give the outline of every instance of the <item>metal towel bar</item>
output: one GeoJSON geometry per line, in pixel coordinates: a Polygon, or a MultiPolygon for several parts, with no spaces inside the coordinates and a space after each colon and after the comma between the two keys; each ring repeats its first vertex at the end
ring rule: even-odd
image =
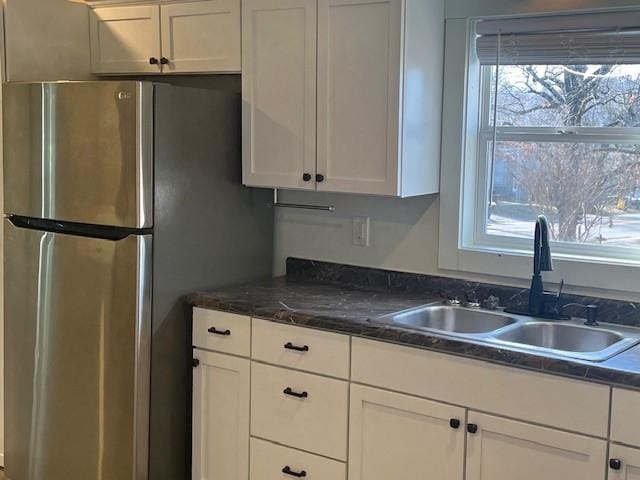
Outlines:
{"type": "Polygon", "coordinates": [[[276,208],[286,208],[303,209],[321,211],[331,212],[335,212],[335,207],[330,205],[328,206],[316,205],[302,204],[286,203],[278,201],[278,189],[274,189],[274,194],[273,203],[270,205],[276,208]]]}

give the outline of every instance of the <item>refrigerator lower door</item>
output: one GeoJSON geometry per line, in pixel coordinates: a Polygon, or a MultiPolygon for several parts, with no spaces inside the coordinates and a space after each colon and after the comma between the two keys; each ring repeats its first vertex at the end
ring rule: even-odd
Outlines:
{"type": "Polygon", "coordinates": [[[19,228],[5,219],[5,315],[6,475],[13,480],[147,480],[148,438],[151,265],[151,236],[130,236],[118,241],[76,236],[19,228]]]}
{"type": "Polygon", "coordinates": [[[86,224],[138,228],[152,228],[153,146],[153,87],[152,83],[129,81],[95,82],[8,83],[3,86],[4,145],[4,206],[6,214],[86,224]]]}

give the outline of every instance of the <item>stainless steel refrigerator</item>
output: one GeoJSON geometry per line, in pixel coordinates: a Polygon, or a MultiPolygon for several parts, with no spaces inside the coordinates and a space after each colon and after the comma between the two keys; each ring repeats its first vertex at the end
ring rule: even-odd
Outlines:
{"type": "Polygon", "coordinates": [[[267,207],[269,192],[241,187],[239,98],[211,91],[124,80],[120,82],[77,82],[4,85],[4,197],[6,474],[10,480],[187,480],[189,468],[189,393],[190,365],[189,312],[183,296],[193,291],[268,276],[272,267],[273,211],[267,207]]]}

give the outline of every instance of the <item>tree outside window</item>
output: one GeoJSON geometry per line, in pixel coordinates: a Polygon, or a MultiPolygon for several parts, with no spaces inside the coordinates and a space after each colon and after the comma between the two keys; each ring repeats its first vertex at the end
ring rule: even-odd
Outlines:
{"type": "Polygon", "coordinates": [[[633,247],[640,247],[640,65],[507,65],[483,67],[484,121],[480,137],[482,153],[488,157],[487,207],[484,234],[528,238],[533,235],[533,225],[538,214],[543,213],[550,219],[552,239],[562,242],[633,247]],[[494,114],[497,125],[495,133],[493,127],[494,114]],[[492,111],[495,101],[497,112],[492,111]]]}

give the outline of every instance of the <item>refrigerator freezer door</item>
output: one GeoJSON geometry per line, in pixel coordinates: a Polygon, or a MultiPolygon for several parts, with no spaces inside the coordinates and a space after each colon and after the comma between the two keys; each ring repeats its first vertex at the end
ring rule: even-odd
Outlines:
{"type": "Polygon", "coordinates": [[[5,210],[7,214],[88,224],[138,228],[152,227],[153,84],[143,82],[114,81],[107,82],[10,83],[4,85],[4,180],[5,210]]]}
{"type": "Polygon", "coordinates": [[[149,369],[151,269],[151,236],[130,236],[118,241],[73,236],[16,227],[5,219],[5,269],[8,280],[5,285],[6,432],[6,476],[18,480],[146,480],[148,468],[149,369]]]}

